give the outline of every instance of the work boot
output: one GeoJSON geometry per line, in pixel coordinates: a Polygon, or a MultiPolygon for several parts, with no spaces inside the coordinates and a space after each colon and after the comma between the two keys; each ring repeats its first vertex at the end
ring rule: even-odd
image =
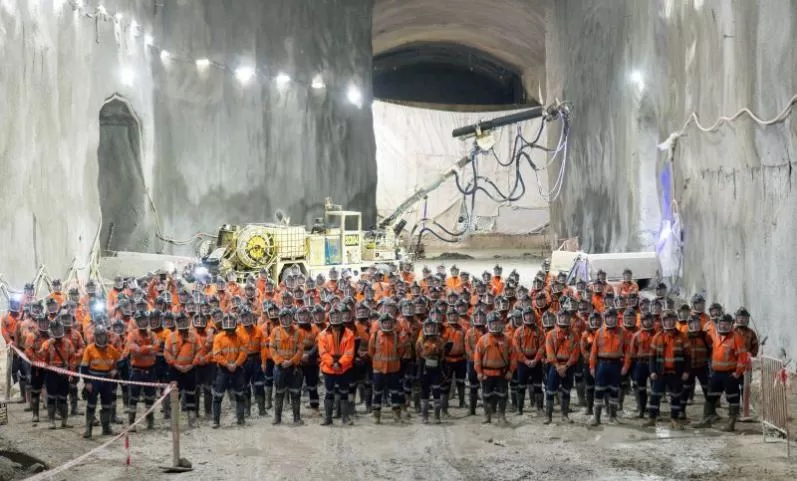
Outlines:
{"type": "Polygon", "coordinates": [[[102,435],[112,435],[115,433],[111,430],[110,423],[110,411],[106,409],[100,409],[100,421],[102,428],[102,435]]]}
{"type": "Polygon", "coordinates": [[[587,389],[586,392],[586,405],[587,407],[585,413],[588,415],[593,415],[594,409],[594,389],[587,389]]]}
{"type": "Polygon", "coordinates": [[[594,411],[593,418],[590,420],[589,425],[595,427],[593,426],[597,426],[601,424],[601,415],[603,407],[601,404],[594,406],[594,411]]]}
{"type": "MultiPolygon", "coordinates": [[[[441,401],[438,401],[441,403],[442,411],[443,416],[448,419],[450,417],[448,411],[448,407],[449,397],[447,393],[443,393],[445,394],[441,394],[441,401]]],[[[435,408],[436,410],[439,408],[435,408]]]]}
{"type": "MultiPolygon", "coordinates": [[[[497,400],[497,410],[500,422],[504,425],[508,425],[509,423],[506,417],[507,403],[507,397],[502,397],[497,400]]],[[[494,402],[495,405],[495,399],[494,402]]]]}
{"type": "Polygon", "coordinates": [[[86,415],[85,424],[85,428],[83,436],[84,439],[90,439],[92,436],[93,425],[94,411],[87,408],[86,415]]]}
{"type": "Polygon", "coordinates": [[[618,417],[617,419],[618,406],[616,405],[611,405],[610,403],[609,410],[610,417],[609,422],[611,424],[619,424],[618,417]]]}
{"type": "Polygon", "coordinates": [[[117,407],[115,403],[114,403],[110,405],[111,418],[111,422],[114,424],[123,424],[123,420],[119,418],[117,414],[117,407]]]}
{"type": "Polygon", "coordinates": [[[214,399],[212,403],[212,413],[213,421],[212,428],[217,430],[220,426],[221,406],[221,399],[214,399]]]}
{"type": "Polygon", "coordinates": [[[373,411],[373,415],[375,424],[381,424],[381,409],[374,409],[373,411]]]}
{"type": "Polygon", "coordinates": [[[458,399],[458,408],[462,409],[463,408],[465,407],[465,384],[463,383],[459,383],[455,385],[457,386],[456,387],[458,399]]]}
{"type": "Polygon", "coordinates": [[[251,417],[252,409],[252,399],[251,394],[246,394],[245,397],[245,416],[247,417],[251,417]]]}
{"type": "Polygon", "coordinates": [[[441,422],[441,409],[442,407],[440,401],[436,401],[435,403],[434,401],[434,420],[435,424],[440,424],[441,422]]]}
{"type": "Polygon", "coordinates": [[[427,400],[422,400],[421,403],[422,417],[424,425],[429,423],[429,401],[427,400]]]}
{"type": "Polygon", "coordinates": [[[490,424],[492,420],[492,413],[490,404],[491,404],[487,399],[483,400],[483,407],[485,418],[483,422],[483,424],[490,424]]]}
{"type": "Polygon", "coordinates": [[[714,402],[708,403],[709,405],[710,411],[709,418],[713,424],[714,423],[720,421],[721,419],[718,413],[717,412],[717,408],[720,403],[720,399],[718,399],[714,402]]]}
{"type": "Polygon", "coordinates": [[[72,428],[73,426],[68,424],[69,411],[69,407],[66,403],[62,403],[58,405],[61,416],[61,428],[72,428]]]}
{"type": "Polygon", "coordinates": [[[265,391],[265,406],[266,410],[272,409],[273,386],[266,386],[265,391]]]}
{"type": "Polygon", "coordinates": [[[525,389],[519,389],[517,393],[517,414],[518,416],[522,416],[525,402],[525,389]]]}
{"type": "Polygon", "coordinates": [[[32,420],[34,424],[39,422],[39,417],[40,401],[39,394],[31,394],[31,404],[30,404],[32,415],[32,420]]]}
{"type": "Polygon", "coordinates": [[[637,400],[638,418],[642,419],[645,417],[645,413],[647,401],[647,392],[640,391],[638,395],[637,400]]]}
{"type": "Polygon", "coordinates": [[[282,416],[284,401],[284,393],[277,392],[275,396],[274,405],[274,415],[272,423],[273,425],[277,425],[281,424],[281,420],[282,416]]]}
{"type": "Polygon", "coordinates": [[[517,399],[518,395],[517,390],[516,388],[512,388],[509,393],[510,399],[510,403],[509,408],[510,412],[514,412],[513,413],[517,411],[517,399]]]}
{"type": "Polygon", "coordinates": [[[372,393],[372,385],[365,385],[363,389],[365,396],[364,405],[365,403],[366,413],[371,414],[373,411],[373,406],[372,402],[373,398],[372,393]]]}
{"type": "Polygon", "coordinates": [[[619,401],[617,406],[616,411],[623,411],[624,400],[625,398],[625,390],[621,387],[619,394],[619,401]]]}
{"type": "Polygon", "coordinates": [[[304,423],[300,416],[300,394],[291,394],[291,403],[293,418],[293,425],[303,425],[304,423]]]}
{"type": "Polygon", "coordinates": [[[401,415],[401,408],[393,408],[394,422],[396,423],[400,423],[402,422],[401,415]]]}
{"type": "Polygon", "coordinates": [[[576,384],[577,401],[579,406],[585,406],[586,404],[585,393],[585,385],[583,381],[576,384]]]}
{"type": "Polygon", "coordinates": [[[324,399],[324,418],[321,425],[328,426],[333,424],[332,418],[334,401],[333,399],[324,399]]]}
{"type": "Polygon", "coordinates": [[[656,426],[657,418],[655,415],[651,414],[647,420],[643,423],[642,427],[654,427],[656,426]]]}
{"type": "Polygon", "coordinates": [[[336,419],[341,419],[342,417],[341,405],[342,403],[343,395],[341,395],[341,396],[335,399],[334,406],[334,413],[333,417],[336,419]]]}
{"type": "Polygon", "coordinates": [[[735,432],[735,425],[737,421],[739,412],[739,406],[729,406],[729,415],[727,424],[721,428],[721,431],[726,432],[735,432]]]}
{"type": "Polygon", "coordinates": [[[550,403],[549,401],[546,406],[546,412],[545,414],[546,418],[543,424],[547,425],[552,423],[552,418],[554,406],[553,407],[553,403],[552,399],[550,403]]]}
{"type": "Polygon", "coordinates": [[[74,416],[78,416],[84,414],[78,410],[78,403],[77,390],[75,386],[74,394],[70,388],[70,404],[71,410],[70,415],[74,416]]]}
{"type": "Polygon", "coordinates": [[[48,419],[50,424],[49,429],[57,429],[55,417],[56,407],[54,403],[50,402],[48,402],[46,407],[48,419]]]}
{"type": "Polygon", "coordinates": [[[543,412],[544,399],[544,395],[542,392],[539,392],[535,393],[535,405],[537,413],[538,416],[542,416],[543,412]]]}
{"type": "Polygon", "coordinates": [[[245,425],[246,401],[239,398],[236,403],[236,417],[237,425],[241,426],[245,425]]]}
{"type": "Polygon", "coordinates": [[[421,413],[421,396],[420,389],[416,388],[414,385],[412,391],[413,402],[414,408],[416,413],[421,413]]]}
{"type": "Polygon", "coordinates": [[[471,390],[469,394],[469,415],[474,416],[475,416],[476,412],[476,408],[478,401],[478,391],[474,390],[471,390]]]}
{"type": "Polygon", "coordinates": [[[354,405],[347,399],[345,400],[341,399],[341,403],[342,423],[345,425],[353,425],[354,423],[351,414],[354,410],[354,405]]]}
{"type": "Polygon", "coordinates": [[[261,417],[266,416],[267,414],[265,399],[265,395],[258,395],[260,396],[255,396],[255,400],[258,408],[258,415],[261,417]]]}
{"type": "Polygon", "coordinates": [[[204,408],[205,418],[212,418],[212,414],[213,398],[212,393],[210,389],[205,389],[203,392],[203,397],[204,403],[203,401],[204,408]]]}
{"type": "Polygon", "coordinates": [[[569,418],[569,409],[570,399],[568,398],[564,398],[563,396],[562,400],[561,413],[562,422],[566,423],[570,423],[574,422],[569,418]]]}
{"type": "Polygon", "coordinates": [[[192,410],[187,411],[188,423],[188,427],[190,428],[194,428],[196,424],[196,411],[192,410]]]}
{"type": "Polygon", "coordinates": [[[703,414],[703,418],[697,423],[692,426],[697,429],[708,428],[712,425],[713,421],[711,416],[712,412],[712,404],[710,401],[706,400],[704,404],[703,414]]]}
{"type": "Polygon", "coordinates": [[[136,415],[135,411],[133,411],[128,413],[128,420],[129,432],[134,433],[136,432],[136,428],[134,425],[136,417],[136,415]]]}
{"type": "MultiPolygon", "coordinates": [[[[20,377],[19,382],[20,395],[21,397],[18,403],[21,404],[27,404],[29,403],[28,399],[29,395],[27,379],[21,378],[20,377]]],[[[25,411],[28,410],[26,406],[25,411]]]]}
{"type": "Polygon", "coordinates": [[[146,429],[149,430],[153,430],[154,428],[155,419],[154,412],[152,412],[146,415],[146,429]]]}

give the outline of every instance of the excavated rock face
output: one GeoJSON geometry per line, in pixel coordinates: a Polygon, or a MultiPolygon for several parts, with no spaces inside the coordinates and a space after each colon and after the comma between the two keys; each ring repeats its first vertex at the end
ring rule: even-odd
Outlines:
{"type": "Polygon", "coordinates": [[[702,133],[692,125],[677,143],[670,175],[667,152],[657,151],[657,144],[682,127],[691,112],[697,112],[707,127],[722,115],[731,115],[745,106],[766,119],[777,115],[797,91],[797,12],[792,1],[721,2],[717,1],[607,1],[550,0],[546,48],[548,94],[572,101],[574,108],[570,159],[562,194],[552,209],[552,225],[559,236],[579,236],[583,247],[594,252],[653,249],[658,241],[662,221],[667,220],[670,194],[676,200],[683,224],[683,283],[687,295],[706,288],[709,301],[719,301],[730,311],[746,304],[762,336],[769,335],[767,354],[797,356],[797,339],[791,318],[797,307],[791,274],[797,267],[797,256],[792,254],[797,223],[797,197],[791,189],[797,130],[793,121],[763,128],[745,117],[712,133],[702,133]],[[673,190],[666,189],[668,175],[672,180],[673,190]]]}
{"type": "Polygon", "coordinates": [[[159,63],[154,64],[155,89],[156,162],[154,191],[164,230],[184,237],[202,229],[211,230],[224,223],[273,221],[275,210],[282,209],[294,223],[311,225],[312,218],[323,214],[324,199],[329,196],[350,210],[363,210],[365,226],[372,225],[375,218],[376,165],[370,104],[371,62],[371,2],[351,0],[247,0],[231,2],[205,1],[169,2],[158,16],[156,31],[175,52],[186,51],[216,61],[225,61],[230,68],[256,65],[258,76],[244,86],[230,73],[211,69],[199,76],[195,64],[159,63]],[[361,90],[365,104],[360,109],[348,102],[347,94],[350,84],[361,90]],[[291,77],[291,82],[282,86],[274,78],[282,71],[291,77]],[[318,74],[327,88],[313,89],[310,82],[318,74]]]}

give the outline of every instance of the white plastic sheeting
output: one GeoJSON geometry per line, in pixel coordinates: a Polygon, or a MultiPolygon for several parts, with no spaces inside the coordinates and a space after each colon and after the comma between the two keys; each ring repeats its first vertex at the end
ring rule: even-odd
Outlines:
{"type": "MultiPolygon", "coordinates": [[[[464,141],[453,138],[450,134],[454,128],[509,114],[518,110],[474,113],[453,112],[418,108],[377,101],[372,106],[373,112],[378,174],[377,197],[377,211],[380,218],[388,216],[420,187],[424,186],[450,168],[471,150],[473,139],[464,141]]],[[[477,192],[475,218],[471,223],[478,232],[513,234],[527,233],[549,222],[549,207],[539,192],[548,192],[548,176],[545,170],[534,171],[526,161],[522,161],[520,172],[526,187],[526,195],[514,202],[495,202],[483,192],[477,192]]],[[[428,219],[434,219],[450,231],[460,231],[463,226],[458,222],[463,208],[463,198],[452,177],[429,195],[426,205],[421,201],[402,216],[407,222],[407,229],[412,229],[424,216],[424,207],[428,219]]],[[[516,181],[515,166],[501,167],[493,154],[484,154],[477,157],[478,173],[493,181],[505,195],[511,192],[516,181]]],[[[503,164],[509,163],[518,125],[504,127],[494,132],[495,143],[494,150],[503,164]]],[[[540,118],[519,124],[526,139],[532,142],[538,131],[540,118]]],[[[531,155],[532,160],[539,169],[545,167],[546,153],[535,148],[531,155]]],[[[461,183],[464,188],[472,177],[472,168],[468,165],[460,171],[461,183]]],[[[540,141],[545,142],[548,137],[544,131],[540,141]]],[[[492,190],[489,186],[481,182],[486,189],[492,190]]],[[[470,210],[470,195],[467,200],[470,210]]]]}

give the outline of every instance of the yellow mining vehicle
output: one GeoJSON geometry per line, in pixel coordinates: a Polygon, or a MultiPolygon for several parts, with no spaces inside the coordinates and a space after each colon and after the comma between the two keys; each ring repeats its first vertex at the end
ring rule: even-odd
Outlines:
{"type": "Polygon", "coordinates": [[[390,229],[383,231],[362,231],[362,212],[345,210],[327,199],[323,218],[316,219],[309,233],[304,226],[291,225],[287,222],[271,223],[254,223],[242,225],[224,225],[220,227],[215,244],[207,243],[200,246],[198,254],[204,266],[212,273],[225,276],[230,272],[235,272],[240,280],[252,273],[256,275],[262,269],[266,269],[275,281],[282,279],[283,272],[295,265],[306,275],[325,273],[335,266],[339,270],[347,268],[357,273],[365,266],[376,264],[397,264],[402,255],[394,232],[390,229]]]}

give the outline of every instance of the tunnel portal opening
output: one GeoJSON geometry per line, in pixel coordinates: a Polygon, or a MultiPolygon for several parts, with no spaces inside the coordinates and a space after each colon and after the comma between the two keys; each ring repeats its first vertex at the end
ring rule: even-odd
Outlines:
{"type": "Polygon", "coordinates": [[[141,140],[140,123],[130,107],[123,99],[114,96],[103,105],[99,113],[99,130],[98,163],[99,169],[98,184],[102,221],[100,236],[101,247],[104,252],[127,251],[149,252],[152,244],[151,236],[152,232],[148,227],[147,197],[141,162],[141,140]]]}
{"type": "Polygon", "coordinates": [[[509,105],[526,103],[526,97],[521,75],[516,69],[483,52],[462,45],[442,43],[424,43],[407,45],[381,53],[374,58],[373,85],[375,99],[404,102],[455,105],[509,105]]]}

